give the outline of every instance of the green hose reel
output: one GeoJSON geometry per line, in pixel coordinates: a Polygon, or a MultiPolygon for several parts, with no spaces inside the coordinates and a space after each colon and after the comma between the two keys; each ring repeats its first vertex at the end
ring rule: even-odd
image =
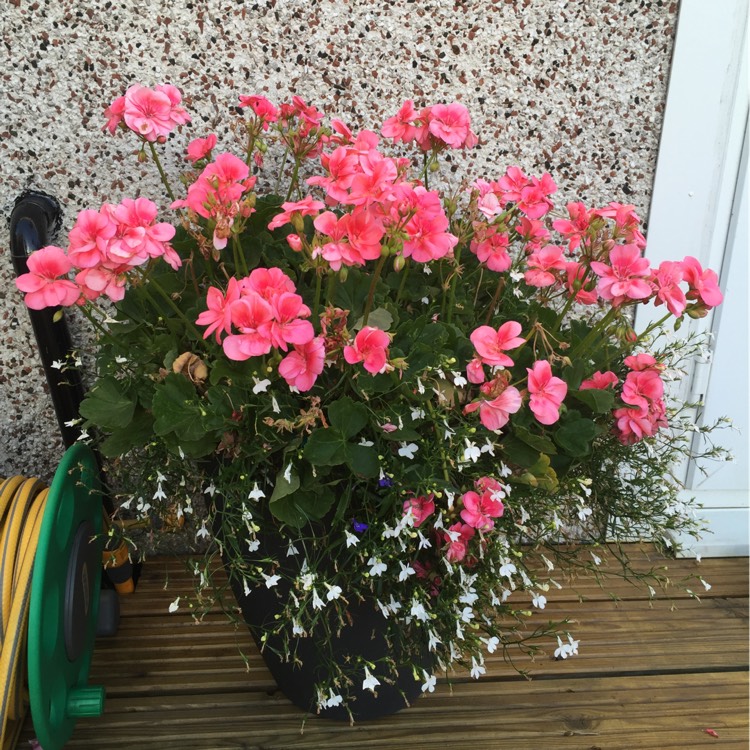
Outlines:
{"type": "Polygon", "coordinates": [[[97,460],[91,450],[82,444],[76,444],[67,450],[56,472],[49,491],[34,564],[28,625],[28,679],[32,717],[37,738],[44,750],[60,750],[71,737],[76,719],[101,715],[104,701],[104,687],[87,685],[96,631],[100,592],[103,515],[97,460]]]}

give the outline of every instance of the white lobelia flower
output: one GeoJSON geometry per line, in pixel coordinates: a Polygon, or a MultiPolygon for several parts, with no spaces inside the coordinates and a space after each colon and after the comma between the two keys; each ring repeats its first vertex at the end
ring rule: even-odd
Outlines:
{"type": "Polygon", "coordinates": [[[513,574],[517,572],[516,566],[510,561],[505,561],[501,566],[499,572],[499,576],[510,578],[513,574]]]}
{"type": "Polygon", "coordinates": [[[436,676],[428,674],[425,670],[422,670],[424,680],[425,680],[421,687],[421,692],[434,692],[436,684],[436,676]]]}
{"type": "Polygon", "coordinates": [[[345,529],[346,544],[347,548],[359,544],[360,540],[356,535],[349,531],[345,529]]]}
{"type": "Polygon", "coordinates": [[[264,579],[266,587],[270,589],[276,586],[281,579],[281,576],[277,575],[269,575],[262,573],[264,579]]]}
{"type": "Polygon", "coordinates": [[[380,685],[380,681],[373,675],[372,675],[367,667],[365,667],[365,678],[362,684],[362,690],[369,690],[374,693],[377,686],[380,685]]]}
{"type": "Polygon", "coordinates": [[[339,598],[343,592],[340,586],[334,585],[325,584],[328,590],[326,595],[327,601],[332,601],[339,598]]]}
{"type": "Polygon", "coordinates": [[[259,500],[266,497],[265,493],[260,489],[257,482],[255,482],[253,487],[248,495],[248,499],[250,499],[257,502],[259,500]]]}
{"type": "Polygon", "coordinates": [[[428,648],[430,651],[434,651],[439,643],[443,643],[438,637],[434,630],[430,629],[428,632],[429,638],[428,644],[428,648]]]}
{"type": "Polygon", "coordinates": [[[292,629],[293,635],[300,636],[304,636],[305,632],[297,620],[293,619],[292,622],[292,629]]]}
{"type": "Polygon", "coordinates": [[[421,621],[426,621],[429,617],[422,603],[413,599],[410,614],[414,617],[421,621]]]}
{"type": "Polygon", "coordinates": [[[316,589],[312,588],[313,596],[312,605],[314,609],[322,609],[325,605],[323,601],[319,596],[316,589]]]}
{"type": "Polygon", "coordinates": [[[275,396],[272,396],[272,409],[274,413],[280,413],[280,408],[275,396]]]}
{"type": "Polygon", "coordinates": [[[298,549],[290,539],[287,549],[286,553],[286,557],[293,556],[299,553],[298,549]]]}
{"type": "Polygon", "coordinates": [[[372,576],[379,576],[387,570],[387,565],[380,560],[380,558],[370,557],[367,564],[371,566],[369,573],[372,576]]]}
{"type": "Polygon", "coordinates": [[[407,580],[409,576],[414,575],[416,571],[409,565],[399,561],[401,569],[398,578],[399,581],[403,581],[407,580]]]}
{"type": "Polygon", "coordinates": [[[533,606],[540,609],[544,609],[546,605],[547,601],[546,597],[542,594],[538,592],[531,592],[532,598],[532,602],[533,606]]]}
{"type": "Polygon", "coordinates": [[[339,694],[335,694],[331,688],[329,691],[329,697],[323,704],[322,708],[329,708],[338,706],[342,704],[343,700],[342,696],[339,694]]]}
{"type": "Polygon", "coordinates": [[[486,669],[482,664],[478,663],[475,657],[472,657],[472,667],[470,672],[471,676],[475,679],[479,679],[480,676],[486,673],[486,669]]]}
{"type": "Polygon", "coordinates": [[[419,450],[419,446],[415,443],[411,443],[401,442],[398,451],[398,455],[413,460],[415,453],[419,450]]]}
{"type": "Polygon", "coordinates": [[[488,653],[492,654],[496,651],[498,646],[500,642],[498,637],[494,636],[487,640],[486,645],[488,653]]]}
{"type": "Polygon", "coordinates": [[[260,545],[260,540],[256,539],[248,539],[247,542],[248,550],[251,552],[255,552],[259,549],[260,545]]]}
{"type": "Polygon", "coordinates": [[[475,464],[481,456],[481,451],[478,446],[467,438],[465,440],[466,446],[462,458],[462,463],[466,463],[470,461],[475,464]]]}
{"type": "Polygon", "coordinates": [[[179,595],[173,602],[171,602],[168,609],[169,613],[173,613],[177,611],[179,607],[179,603],[181,598],[179,595]]]}
{"type": "Polygon", "coordinates": [[[454,385],[459,388],[466,386],[468,382],[461,372],[452,371],[453,381],[454,379],[454,385]]]}
{"type": "Polygon", "coordinates": [[[470,623],[475,616],[471,607],[468,606],[462,609],[461,616],[461,620],[466,623],[470,623]]]}
{"type": "Polygon", "coordinates": [[[271,383],[270,379],[265,379],[261,380],[254,376],[253,377],[254,385],[253,390],[253,394],[257,394],[266,392],[271,383]]]}
{"type": "Polygon", "coordinates": [[[210,538],[210,533],[206,526],[206,522],[204,520],[200,529],[196,533],[196,539],[201,538],[210,538]]]}

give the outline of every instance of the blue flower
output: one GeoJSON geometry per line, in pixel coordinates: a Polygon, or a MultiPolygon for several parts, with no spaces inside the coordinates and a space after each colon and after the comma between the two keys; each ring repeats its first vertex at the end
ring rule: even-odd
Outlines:
{"type": "Polygon", "coordinates": [[[385,477],[381,479],[380,479],[378,483],[381,488],[386,488],[390,487],[394,485],[394,480],[389,477],[385,477]]]}
{"type": "Polygon", "coordinates": [[[361,533],[365,531],[369,528],[368,524],[360,522],[355,519],[352,519],[352,524],[353,528],[357,533],[361,533]]]}

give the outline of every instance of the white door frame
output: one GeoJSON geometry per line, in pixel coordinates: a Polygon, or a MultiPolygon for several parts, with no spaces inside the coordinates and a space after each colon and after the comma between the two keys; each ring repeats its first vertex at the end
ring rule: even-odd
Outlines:
{"type": "MultiPolygon", "coordinates": [[[[737,211],[743,179],[740,173],[748,115],[747,26],[748,0],[681,0],[663,127],[649,218],[647,256],[654,267],[664,260],[678,260],[689,254],[718,272],[725,283],[728,269],[721,273],[728,242],[733,240],[733,210],[737,211]]],[[[704,515],[715,533],[697,545],[693,544],[689,554],[748,554],[747,484],[736,493],[724,493],[721,502],[707,501],[704,515]]],[[[677,397],[686,402],[699,402],[707,393],[711,371],[710,362],[696,363],[691,377],[685,378],[677,397]]],[[[701,321],[686,320],[682,331],[712,331],[718,337],[721,308],[701,321]]],[[[641,329],[663,314],[663,309],[639,308],[636,328],[641,329]]],[[[684,466],[684,477],[689,488],[698,486],[691,466],[684,466]]],[[[737,355],[747,358],[748,342],[737,341],[737,355]]],[[[739,287],[748,296],[747,279],[739,287]]],[[[736,457],[747,466],[748,456],[736,457]]],[[[701,493],[687,491],[688,496],[701,493]]]]}

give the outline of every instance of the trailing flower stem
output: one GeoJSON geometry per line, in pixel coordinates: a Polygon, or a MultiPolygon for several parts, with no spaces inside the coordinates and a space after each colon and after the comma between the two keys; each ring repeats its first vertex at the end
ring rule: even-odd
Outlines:
{"type": "Polygon", "coordinates": [[[383,269],[387,256],[383,254],[379,259],[373,274],[363,315],[363,326],[367,325],[373,302],[375,290],[383,269]]]}
{"type": "Polygon", "coordinates": [[[173,203],[176,199],[166,174],[162,166],[157,152],[153,143],[149,141],[149,146],[153,160],[156,165],[160,175],[161,180],[170,199],[173,203]]]}

